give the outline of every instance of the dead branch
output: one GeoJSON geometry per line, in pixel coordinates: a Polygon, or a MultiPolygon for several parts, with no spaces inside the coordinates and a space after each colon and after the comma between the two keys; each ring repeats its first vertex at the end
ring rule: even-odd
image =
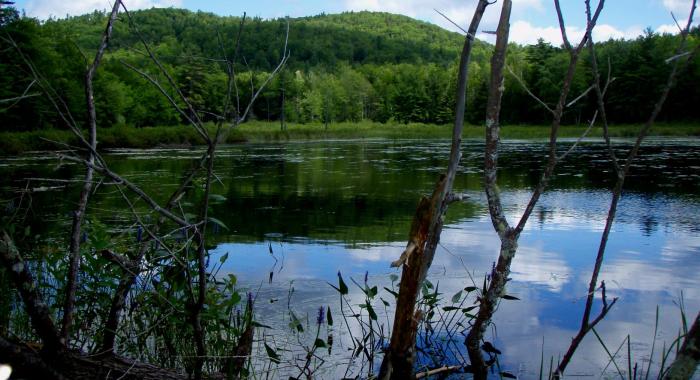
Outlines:
{"type": "MultiPolygon", "coordinates": [[[[597,68],[594,44],[591,37],[588,44],[591,55],[591,64],[594,71],[594,84],[596,92],[598,109],[602,118],[608,150],[617,175],[617,179],[613,191],[605,226],[602,234],[589,286],[587,298],[580,329],[558,366],[553,377],[558,380],[563,375],[566,368],[576,350],[588,331],[594,327],[604,317],[615,302],[615,299],[609,306],[605,302],[605,289],[604,282],[602,286],[604,304],[599,316],[590,322],[594,296],[595,288],[602,265],[609,235],[614,221],[619,200],[621,196],[624,183],[632,163],[638,154],[639,148],[648,131],[654,123],[674,83],[679,70],[679,61],[675,61],[666,83],[649,118],[638,134],[635,144],[626,157],[624,165],[621,167],[613,151],[607,132],[608,126],[605,111],[605,105],[597,68]]],[[[697,0],[693,0],[687,24],[681,36],[681,40],[677,52],[685,48],[686,39],[692,22],[697,0]]],[[[586,5],[588,14],[590,15],[590,7],[587,0],[586,5]]]]}
{"type": "Polygon", "coordinates": [[[439,375],[444,375],[451,372],[456,372],[461,370],[465,368],[464,366],[459,365],[455,366],[445,366],[437,368],[423,372],[418,372],[416,375],[416,379],[428,378],[432,376],[439,375]]]}
{"type": "MultiPolygon", "coordinates": [[[[558,134],[566,102],[570,89],[581,52],[590,37],[599,16],[603,8],[605,0],[600,0],[597,7],[594,15],[590,16],[589,22],[583,37],[575,49],[571,48],[566,37],[565,27],[564,24],[560,24],[561,31],[570,56],[569,66],[563,82],[559,100],[556,107],[551,127],[548,158],[539,182],[534,191],[514,231],[516,235],[520,234],[524,228],[534,208],[540,197],[546,188],[558,162],[556,152],[558,134]]],[[[557,12],[560,13],[559,0],[555,0],[557,12]]],[[[563,16],[559,13],[558,17],[563,23],[563,16]]]]}
{"type": "Polygon", "coordinates": [[[548,105],[533,93],[530,90],[520,76],[514,73],[510,66],[506,65],[506,67],[508,71],[528,94],[528,95],[536,101],[541,105],[549,112],[553,114],[555,112],[548,105]]]}
{"type": "Polygon", "coordinates": [[[210,138],[197,113],[189,100],[182,92],[170,74],[156,57],[148,44],[140,32],[125,4],[121,0],[117,0],[120,4],[126,15],[130,25],[138,37],[152,61],[156,65],[159,70],[165,77],[170,85],[176,92],[181,99],[185,104],[193,119],[190,124],[194,127],[198,134],[203,138],[205,142],[210,143],[210,138]]]}
{"type": "MultiPolygon", "coordinates": [[[[152,365],[117,356],[90,356],[78,351],[64,351],[54,358],[46,358],[28,346],[12,342],[0,337],[0,356],[8,360],[13,369],[13,374],[20,378],[63,379],[105,379],[114,380],[118,379],[131,380],[143,379],[186,380],[187,376],[172,370],[165,369],[152,365]]],[[[215,376],[211,378],[224,378],[221,376],[215,376]]]]}
{"type": "MultiPolygon", "coordinates": [[[[67,344],[70,340],[77,284],[80,261],[80,250],[82,225],[90,194],[92,190],[92,180],[94,173],[92,166],[87,166],[83,185],[76,210],[73,213],[73,218],[69,251],[69,267],[63,307],[63,316],[61,334],[62,338],[67,344]]],[[[85,101],[86,99],[89,133],[89,150],[87,162],[91,164],[95,163],[95,153],[97,146],[96,114],[93,89],[93,79],[96,71],[101,61],[110,39],[119,8],[119,2],[115,1],[98,49],[92,64],[88,68],[85,75],[85,101]]]]}

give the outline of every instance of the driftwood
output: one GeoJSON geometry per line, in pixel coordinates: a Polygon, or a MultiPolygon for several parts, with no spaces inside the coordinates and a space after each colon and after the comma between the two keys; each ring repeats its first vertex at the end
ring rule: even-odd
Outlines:
{"type": "Polygon", "coordinates": [[[13,368],[13,376],[17,378],[40,379],[146,379],[184,380],[188,377],[184,374],[148,364],[113,355],[103,356],[90,356],[80,352],[66,350],[50,354],[26,344],[15,343],[0,337],[0,356],[13,368]]]}
{"type": "Polygon", "coordinates": [[[681,380],[690,379],[696,371],[697,368],[700,363],[700,314],[699,312],[691,328],[688,332],[680,349],[665,378],[667,380],[681,380]]]}

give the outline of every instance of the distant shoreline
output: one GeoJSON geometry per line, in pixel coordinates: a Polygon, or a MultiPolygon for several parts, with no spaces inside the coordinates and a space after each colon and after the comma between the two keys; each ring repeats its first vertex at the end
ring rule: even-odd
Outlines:
{"type": "MultiPolygon", "coordinates": [[[[241,125],[229,133],[225,143],[258,142],[271,142],[373,138],[403,139],[438,138],[450,138],[452,125],[407,124],[363,122],[353,123],[330,123],[327,128],[322,124],[314,123],[304,124],[288,123],[285,130],[281,130],[279,122],[252,121],[241,125]]],[[[128,148],[184,147],[202,145],[201,139],[190,126],[180,125],[137,128],[126,126],[118,126],[98,129],[98,149],[128,148]]],[[[67,130],[48,129],[28,132],[0,132],[0,155],[9,156],[37,150],[65,150],[67,146],[78,147],[78,140],[67,130]]],[[[502,127],[501,133],[502,139],[534,139],[549,138],[550,126],[534,125],[507,125],[502,127]]],[[[692,137],[700,137],[700,124],[658,123],[652,129],[649,136],[692,137]]],[[[640,125],[615,125],[610,128],[610,137],[635,137],[640,125]]],[[[558,137],[567,138],[576,138],[584,132],[587,126],[561,126],[558,137]]],[[[483,130],[480,126],[465,125],[463,138],[483,138],[483,130]]],[[[602,135],[602,127],[596,126],[588,132],[588,137],[598,137],[602,135]]],[[[213,132],[215,127],[207,126],[213,132]]]]}

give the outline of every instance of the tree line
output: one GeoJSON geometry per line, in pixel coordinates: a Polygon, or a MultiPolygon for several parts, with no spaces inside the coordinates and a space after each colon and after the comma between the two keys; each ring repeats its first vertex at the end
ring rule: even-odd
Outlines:
{"type": "MultiPolygon", "coordinates": [[[[242,59],[234,65],[237,92],[242,102],[247,102],[281,58],[284,32],[289,23],[288,47],[291,53],[287,67],[264,88],[250,114],[249,119],[306,123],[358,122],[367,120],[379,122],[448,124],[453,118],[460,35],[407,17],[384,13],[356,12],[291,19],[250,19],[238,45],[220,43],[234,40],[241,19],[178,9],[153,9],[133,12],[141,33],[192,104],[199,110],[203,121],[214,121],[221,116],[206,111],[218,109],[227,91],[225,58],[237,55],[242,59]]],[[[0,98],[7,99],[19,93],[35,94],[20,58],[9,47],[9,37],[22,47],[78,118],[85,116],[82,81],[86,58],[108,15],[98,12],[82,16],[41,21],[21,15],[13,8],[4,8],[0,20],[0,98]]],[[[140,42],[123,23],[116,23],[113,40],[95,84],[98,126],[128,125],[138,127],[181,124],[185,122],[155,87],[132,67],[142,68],[156,80],[164,81],[140,47],[140,42]]],[[[608,93],[611,123],[638,123],[649,113],[671,66],[667,61],[679,36],[648,31],[635,40],[610,40],[596,44],[601,63],[615,80],[608,93]]],[[[527,94],[528,90],[551,106],[556,102],[568,58],[566,50],[543,41],[527,46],[510,44],[501,117],[505,124],[541,124],[547,121],[550,113],[527,94]]],[[[3,130],[22,131],[66,127],[45,97],[36,95],[11,104],[3,104],[0,115],[3,130]]],[[[477,41],[472,54],[465,120],[478,125],[484,119],[490,66],[488,59],[493,46],[477,41]]],[[[692,122],[700,120],[700,91],[695,84],[700,82],[700,63],[695,61],[677,87],[658,120],[670,122],[692,122]]],[[[587,91],[593,78],[591,69],[585,64],[578,67],[571,85],[573,94],[586,94],[563,115],[563,124],[585,123],[584,117],[596,109],[595,97],[587,91]]],[[[696,26],[688,40],[697,45],[700,33],[696,26]]]]}

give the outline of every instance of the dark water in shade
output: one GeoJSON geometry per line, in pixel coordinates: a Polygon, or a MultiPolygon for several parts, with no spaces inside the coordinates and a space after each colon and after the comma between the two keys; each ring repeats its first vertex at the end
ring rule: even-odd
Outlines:
{"type": "MultiPolygon", "coordinates": [[[[291,340],[284,317],[290,286],[295,289],[289,303],[298,315],[313,315],[320,305],[338,306],[337,294],[326,282],[336,283],[338,270],[359,282],[367,271],[371,285],[390,286],[390,262],[398,257],[405,243],[410,221],[420,195],[428,193],[446,164],[449,142],[436,140],[416,141],[365,140],[229,146],[221,149],[215,168],[220,181],[212,191],[225,196],[227,200],[213,209],[213,215],[229,228],[213,236],[212,262],[225,253],[230,254],[219,274],[236,273],[240,282],[258,291],[260,321],[275,327],[265,334],[291,340]],[[274,272],[273,283],[268,283],[270,271],[274,272]]],[[[627,182],[608,247],[601,279],[606,281],[609,297],[619,297],[618,303],[596,330],[613,351],[630,335],[633,359],[646,369],[651,345],[657,304],[660,311],[657,353],[663,341],[669,344],[677,336],[680,320],[677,303],[682,293],[689,319],[693,319],[700,309],[700,140],[652,139],[645,144],[627,182]]],[[[538,377],[541,354],[547,363],[562,354],[578,327],[585,300],[587,286],[608,207],[613,178],[605,147],[598,141],[588,141],[577,149],[560,165],[547,193],[541,198],[521,238],[507,292],[521,300],[501,302],[489,338],[502,350],[501,367],[524,378],[538,377]]],[[[498,240],[489,221],[481,185],[483,143],[467,140],[454,190],[469,195],[468,201],[450,207],[438,251],[429,277],[448,298],[458,290],[471,284],[469,274],[479,283],[497,258],[498,240]]],[[[162,201],[200,152],[188,150],[165,149],[138,151],[114,151],[107,156],[113,170],[123,174],[162,201]]],[[[508,141],[502,144],[499,179],[505,210],[511,224],[519,217],[539,176],[546,151],[544,142],[508,141]]],[[[70,205],[56,199],[76,199],[76,186],[36,180],[28,185],[44,191],[33,193],[35,230],[48,237],[66,223],[70,205]]],[[[81,168],[71,165],[56,166],[57,160],[36,155],[0,159],[3,193],[27,185],[20,178],[81,178],[81,168]]],[[[570,367],[569,374],[598,377],[608,362],[607,354],[592,334],[585,341],[570,367]]],[[[103,183],[96,193],[91,216],[113,222],[131,219],[115,190],[103,183]]],[[[345,366],[324,364],[319,374],[332,379],[344,373],[345,366]]],[[[615,141],[620,157],[630,148],[630,141],[615,141]]],[[[351,301],[360,303],[360,293],[354,288],[351,301]]],[[[384,310],[378,298],[376,310],[384,310]]]]}

